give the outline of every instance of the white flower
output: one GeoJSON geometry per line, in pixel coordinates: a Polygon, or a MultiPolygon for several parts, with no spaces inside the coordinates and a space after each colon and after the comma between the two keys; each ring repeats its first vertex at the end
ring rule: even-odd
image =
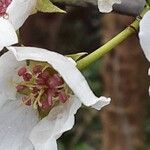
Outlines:
{"type": "Polygon", "coordinates": [[[112,7],[115,3],[118,4],[122,3],[121,2],[121,0],[98,0],[98,7],[100,12],[104,12],[105,13],[111,12],[113,8],[112,7]]]}
{"type": "MultiPolygon", "coordinates": [[[[150,28],[149,30],[150,24],[150,11],[148,11],[144,16],[140,23],[140,27],[139,36],[141,46],[146,57],[149,61],[150,63],[150,28]]],[[[148,75],[150,75],[150,70],[149,68],[148,75]]],[[[149,89],[149,95],[150,93],[150,87],[149,89]]]]}
{"type": "Polygon", "coordinates": [[[0,0],[0,51],[3,47],[8,46],[9,46],[18,42],[18,39],[16,34],[15,31],[19,29],[27,18],[32,12],[35,6],[36,6],[36,1],[38,0],[0,0]]]}
{"type": "Polygon", "coordinates": [[[0,149],[7,150],[13,150],[11,149],[20,150],[34,150],[57,150],[57,146],[56,141],[65,131],[69,130],[73,127],[74,123],[74,115],[81,106],[81,102],[82,103],[87,106],[90,106],[99,110],[104,106],[110,104],[110,98],[100,97],[101,98],[96,97],[90,89],[85,79],[80,72],[76,67],[74,62],[67,58],[57,53],[38,48],[26,47],[8,47],[9,51],[0,57],[0,125],[0,149]],[[17,93],[14,83],[18,82],[17,78],[17,70],[21,67],[18,72],[18,75],[25,80],[23,82],[19,80],[21,84],[17,86],[17,90],[21,89],[19,86],[25,82],[26,86],[30,88],[30,99],[24,99],[28,101],[24,101],[17,93]],[[55,85],[52,79],[57,74],[57,79],[61,84],[57,88],[56,95],[50,95],[50,97],[46,95],[47,98],[45,106],[45,96],[43,91],[44,87],[47,90],[45,94],[49,94],[49,90],[52,90],[55,85]],[[45,76],[42,76],[46,68],[49,74],[51,69],[52,69],[51,77],[45,78],[45,76]],[[47,109],[44,109],[48,106],[49,111],[45,116],[40,119],[40,114],[45,113],[47,109]],[[29,66],[25,68],[26,64],[26,60],[35,60],[31,62],[29,66]],[[38,93],[34,92],[34,93],[31,92],[35,87],[38,88],[38,93]],[[44,78],[44,84],[41,84],[41,80],[36,80],[38,79],[44,78]],[[66,93],[62,95],[59,95],[64,89],[66,93]],[[45,66],[41,67],[38,63],[45,66]],[[39,94],[42,101],[38,98],[39,94]],[[34,74],[32,78],[30,73],[34,74]],[[43,96],[40,95],[40,92],[42,92],[43,96]],[[34,98],[33,94],[37,94],[34,98]],[[61,79],[63,79],[63,83],[61,79]]]}
{"type": "Polygon", "coordinates": [[[150,29],[149,31],[150,23],[150,11],[148,11],[144,16],[140,23],[140,31],[139,33],[140,43],[143,50],[147,59],[150,61],[150,29]]]}

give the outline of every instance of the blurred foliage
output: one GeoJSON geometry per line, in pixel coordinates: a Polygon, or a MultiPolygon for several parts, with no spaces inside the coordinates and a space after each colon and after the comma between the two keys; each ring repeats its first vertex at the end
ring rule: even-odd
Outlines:
{"type": "Polygon", "coordinates": [[[83,71],[83,74],[86,78],[91,88],[97,96],[100,96],[102,93],[102,86],[101,82],[100,73],[99,74],[100,70],[100,60],[97,61],[93,64],[89,66],[86,70],[83,71]]]}

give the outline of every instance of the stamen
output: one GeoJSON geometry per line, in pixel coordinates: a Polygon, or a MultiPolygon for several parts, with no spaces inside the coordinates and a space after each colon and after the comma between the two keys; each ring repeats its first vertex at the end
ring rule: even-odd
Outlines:
{"type": "Polygon", "coordinates": [[[23,67],[18,70],[18,74],[19,76],[23,76],[27,71],[26,67],[23,67]]]}
{"type": "Polygon", "coordinates": [[[42,69],[42,73],[43,72],[48,68],[51,66],[47,65],[42,69]]]}
{"type": "Polygon", "coordinates": [[[42,103],[42,110],[49,110],[47,109],[51,108],[52,104],[53,106],[52,95],[48,95],[48,98],[47,99],[43,99],[41,103],[42,103]]]}
{"type": "Polygon", "coordinates": [[[24,81],[30,81],[32,79],[32,75],[29,73],[25,73],[23,76],[24,81]]]}
{"type": "Polygon", "coordinates": [[[30,94],[30,96],[27,96],[23,97],[22,101],[23,103],[24,104],[28,106],[32,106],[31,105],[33,102],[36,95],[34,94],[30,94]]]}
{"type": "Polygon", "coordinates": [[[62,78],[55,74],[55,75],[48,79],[50,80],[47,81],[47,85],[48,83],[49,88],[54,88],[60,86],[64,83],[62,79],[62,78]]]}
{"type": "Polygon", "coordinates": [[[48,110],[51,106],[47,100],[43,100],[42,103],[42,110],[48,110]]]}
{"type": "Polygon", "coordinates": [[[48,114],[51,109],[56,105],[65,103],[68,99],[69,101],[70,94],[72,94],[72,92],[59,74],[54,70],[53,70],[51,66],[45,63],[33,64],[31,66],[29,62],[29,66],[23,67],[18,70],[18,76],[24,81],[22,81],[16,86],[17,92],[18,92],[25,95],[22,100],[23,104],[28,105],[26,106],[31,106],[35,109],[39,110],[39,113],[42,117],[44,114],[44,116],[48,114]]]}
{"type": "Polygon", "coordinates": [[[31,106],[31,100],[29,96],[25,96],[27,97],[23,97],[22,101],[23,103],[24,104],[28,106],[31,106]]]}
{"type": "Polygon", "coordinates": [[[37,65],[33,67],[33,70],[32,70],[35,75],[38,74],[42,73],[42,66],[41,65],[37,65]]]}
{"type": "Polygon", "coordinates": [[[12,1],[13,0],[0,0],[0,17],[3,16],[5,16],[6,12],[6,11],[8,7],[12,1]]]}
{"type": "Polygon", "coordinates": [[[33,95],[34,94],[38,92],[40,90],[36,87],[33,87],[32,90],[33,95]]]}
{"type": "Polygon", "coordinates": [[[38,103],[39,107],[42,107],[42,103],[40,102],[41,98],[42,94],[43,96],[44,91],[45,90],[41,89],[38,96],[35,100],[33,104],[33,108],[37,109],[37,105],[38,103]]]}
{"type": "Polygon", "coordinates": [[[36,81],[38,85],[45,85],[46,83],[46,81],[44,79],[40,78],[39,77],[36,81]]]}
{"type": "Polygon", "coordinates": [[[52,100],[53,94],[48,93],[48,96],[47,101],[50,107],[51,105],[52,107],[53,101],[52,100]]]}
{"type": "Polygon", "coordinates": [[[49,71],[45,70],[40,74],[39,78],[40,77],[46,80],[50,77],[49,71]]]}
{"type": "Polygon", "coordinates": [[[28,87],[25,86],[23,85],[18,85],[16,86],[17,92],[21,92],[28,87]]]}
{"type": "Polygon", "coordinates": [[[65,103],[68,99],[68,97],[65,92],[60,92],[59,95],[59,100],[63,103],[65,103]]]}

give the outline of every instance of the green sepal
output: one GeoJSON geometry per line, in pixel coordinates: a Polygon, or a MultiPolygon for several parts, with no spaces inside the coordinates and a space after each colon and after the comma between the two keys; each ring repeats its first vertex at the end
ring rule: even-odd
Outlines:
{"type": "Polygon", "coordinates": [[[70,54],[65,56],[70,57],[75,61],[77,61],[82,58],[89,53],[85,52],[80,52],[82,53],[70,54]]]}
{"type": "Polygon", "coordinates": [[[36,7],[37,11],[48,13],[52,13],[57,12],[61,13],[65,13],[67,12],[63,10],[54,5],[51,1],[50,3],[50,0],[37,0],[37,6],[36,7]]]}

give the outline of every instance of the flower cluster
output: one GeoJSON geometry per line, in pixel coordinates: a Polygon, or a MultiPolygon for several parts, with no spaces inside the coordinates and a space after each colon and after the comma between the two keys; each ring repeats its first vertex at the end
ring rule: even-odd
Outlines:
{"type": "MultiPolygon", "coordinates": [[[[74,124],[74,116],[83,103],[85,105],[99,110],[110,103],[110,99],[103,96],[99,97],[95,96],[81,72],[77,69],[76,64],[72,59],[51,51],[39,48],[31,47],[12,47],[11,45],[18,43],[18,38],[16,32],[23,24],[29,15],[31,15],[36,6],[38,0],[0,0],[0,51],[5,47],[9,50],[0,57],[0,141],[1,139],[0,149],[15,150],[50,150],[57,150],[57,145],[56,140],[66,131],[70,130],[74,124]]],[[[108,12],[112,10],[112,5],[115,3],[120,3],[120,0],[98,0],[98,5],[101,12],[108,12]]]]}

